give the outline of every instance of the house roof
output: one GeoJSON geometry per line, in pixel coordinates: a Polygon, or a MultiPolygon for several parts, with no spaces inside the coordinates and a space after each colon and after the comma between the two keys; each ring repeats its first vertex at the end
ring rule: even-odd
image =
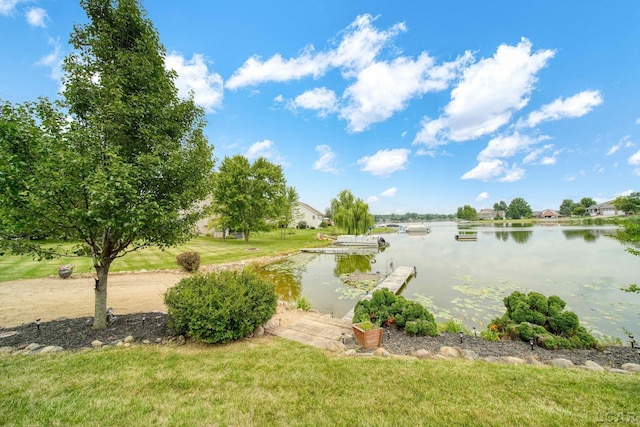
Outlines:
{"type": "Polygon", "coordinates": [[[299,202],[299,205],[307,210],[311,212],[315,215],[319,216],[323,216],[324,214],[316,209],[305,203],[301,202],[299,202]]]}

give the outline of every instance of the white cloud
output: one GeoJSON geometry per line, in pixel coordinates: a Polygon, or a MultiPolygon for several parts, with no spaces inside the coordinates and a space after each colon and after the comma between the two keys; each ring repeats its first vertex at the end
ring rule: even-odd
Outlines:
{"type": "Polygon", "coordinates": [[[505,176],[499,179],[500,182],[515,182],[521,180],[525,175],[526,171],[520,168],[519,168],[515,165],[513,165],[510,169],[506,171],[505,176]]]}
{"type": "Polygon", "coordinates": [[[482,60],[466,69],[461,82],[452,92],[451,101],[445,109],[450,129],[450,138],[455,141],[462,141],[476,138],[494,131],[508,122],[512,114],[527,105],[531,93],[537,80],[537,74],[555,54],[553,50],[544,50],[533,53],[531,51],[532,43],[524,37],[517,46],[501,45],[493,57],[482,60]]]}
{"type": "Polygon", "coordinates": [[[313,163],[313,169],[325,172],[337,174],[338,172],[336,164],[336,154],[334,153],[329,145],[319,145],[314,148],[319,153],[320,157],[313,163]]]}
{"type": "Polygon", "coordinates": [[[368,203],[374,203],[378,201],[379,201],[379,199],[376,195],[368,197],[367,202],[368,203]]]}
{"type": "Polygon", "coordinates": [[[524,164],[535,163],[536,161],[540,156],[541,155],[547,151],[551,150],[554,146],[553,144],[547,144],[540,148],[535,149],[533,150],[526,156],[525,157],[522,162],[524,164]]]}
{"type": "Polygon", "coordinates": [[[488,197],[489,199],[489,194],[486,192],[482,192],[476,197],[475,201],[479,202],[487,199],[488,197]]]}
{"type": "Polygon", "coordinates": [[[505,162],[499,159],[495,159],[490,161],[481,161],[476,167],[469,171],[464,174],[461,179],[467,180],[472,179],[476,179],[484,181],[488,181],[493,178],[503,173],[505,169],[505,162]]]}
{"type": "Polygon", "coordinates": [[[436,154],[436,151],[434,150],[430,150],[423,148],[419,148],[414,154],[417,156],[428,156],[434,158],[435,158],[436,154]]]}
{"type": "Polygon", "coordinates": [[[451,81],[457,76],[462,65],[467,63],[471,56],[468,54],[451,62],[437,67],[433,58],[424,52],[416,59],[405,57],[399,57],[390,62],[374,62],[358,73],[356,82],[347,88],[343,96],[347,104],[341,111],[341,117],[349,122],[348,127],[350,131],[359,132],[368,128],[371,124],[381,122],[387,119],[397,112],[404,110],[411,99],[432,91],[438,91],[446,89],[451,81]]]}
{"type": "Polygon", "coordinates": [[[477,157],[478,161],[489,161],[498,158],[507,158],[516,154],[517,152],[525,150],[530,146],[538,142],[540,139],[534,139],[516,132],[507,136],[499,136],[490,140],[486,148],[479,153],[477,157]]]}
{"type": "Polygon", "coordinates": [[[25,15],[28,23],[32,26],[37,27],[46,27],[45,20],[47,16],[46,10],[41,8],[35,7],[37,8],[31,8],[27,11],[25,15]]]}
{"type": "Polygon", "coordinates": [[[358,160],[357,163],[362,166],[361,170],[376,176],[388,176],[394,172],[405,169],[408,162],[408,157],[411,151],[407,149],[386,149],[384,150],[380,150],[372,156],[366,156],[358,160]]]}
{"type": "Polygon", "coordinates": [[[280,103],[284,102],[285,99],[283,95],[281,93],[274,98],[274,102],[280,103]]]}
{"type": "Polygon", "coordinates": [[[341,68],[344,76],[352,76],[371,63],[388,41],[399,33],[407,30],[403,22],[395,25],[386,31],[379,31],[371,24],[375,19],[370,15],[366,14],[357,17],[344,31],[342,39],[336,48],[323,52],[316,53],[313,46],[307,46],[296,58],[284,59],[279,53],[264,61],[259,56],[254,56],[248,59],[228,80],[226,86],[232,90],[248,86],[252,86],[267,82],[282,82],[301,79],[305,77],[318,78],[323,75],[331,68],[336,67],[341,68]]]}
{"type": "Polygon", "coordinates": [[[380,195],[384,197],[393,197],[397,194],[397,190],[398,191],[396,187],[392,187],[382,192],[380,195]]]}
{"type": "Polygon", "coordinates": [[[336,94],[332,91],[324,87],[307,91],[297,97],[290,103],[290,107],[294,109],[299,108],[303,108],[313,110],[317,110],[320,117],[326,117],[330,113],[335,112],[337,108],[337,101],[336,94]]]}
{"type": "Polygon", "coordinates": [[[514,113],[527,105],[537,79],[537,74],[556,53],[550,50],[531,51],[532,43],[524,37],[516,46],[500,45],[492,58],[486,58],[466,68],[458,86],[452,90],[450,103],[445,107],[445,114],[438,119],[434,126],[431,120],[423,120],[423,127],[416,136],[414,142],[433,146],[447,143],[447,138],[456,141],[466,141],[491,133],[508,123],[514,113]]]}
{"type": "Polygon", "coordinates": [[[257,142],[251,145],[244,155],[249,159],[255,159],[259,157],[263,157],[279,165],[284,166],[288,165],[280,153],[277,149],[274,142],[270,140],[266,139],[265,140],[257,142]]]}
{"type": "Polygon", "coordinates": [[[632,165],[640,165],[640,151],[638,151],[628,158],[628,163],[632,165]]]}
{"type": "Polygon", "coordinates": [[[622,148],[628,148],[633,147],[633,143],[629,135],[622,137],[619,142],[614,145],[607,151],[606,155],[609,156],[614,154],[622,148]]]}
{"type": "Polygon", "coordinates": [[[0,0],[0,15],[10,16],[11,15],[15,12],[16,7],[19,3],[23,3],[31,0],[0,0]]]}
{"type": "Polygon", "coordinates": [[[567,175],[562,179],[567,182],[572,182],[576,180],[576,177],[572,175],[567,175]]]}
{"type": "Polygon", "coordinates": [[[223,78],[218,74],[209,72],[207,64],[202,54],[193,54],[192,59],[187,59],[177,53],[173,53],[166,56],[165,61],[165,68],[176,70],[177,76],[175,83],[181,97],[188,97],[190,92],[193,92],[194,100],[195,103],[205,109],[206,113],[212,113],[222,105],[223,97],[223,78]]]}
{"type": "Polygon", "coordinates": [[[635,124],[636,124],[640,125],[640,118],[638,118],[637,120],[636,118],[635,124]]]}
{"type": "Polygon", "coordinates": [[[540,110],[532,112],[526,120],[520,125],[525,125],[529,127],[533,127],[545,121],[559,120],[565,118],[574,118],[583,116],[593,110],[593,108],[599,105],[603,102],[603,98],[599,91],[584,91],[566,99],[559,98],[549,104],[543,106],[540,110]]]}
{"type": "Polygon", "coordinates": [[[552,165],[556,163],[557,162],[557,158],[554,156],[546,156],[548,157],[543,157],[540,162],[541,165],[552,165]]]}
{"type": "Polygon", "coordinates": [[[41,65],[52,68],[51,69],[50,77],[54,80],[58,81],[61,91],[63,86],[62,82],[63,72],[62,68],[63,62],[63,54],[61,46],[59,41],[55,39],[48,37],[48,44],[53,47],[53,51],[47,55],[41,58],[36,64],[41,65]]]}

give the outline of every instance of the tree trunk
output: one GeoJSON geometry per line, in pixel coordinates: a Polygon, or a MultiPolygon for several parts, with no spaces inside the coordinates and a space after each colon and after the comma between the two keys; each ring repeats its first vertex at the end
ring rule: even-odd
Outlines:
{"type": "Polygon", "coordinates": [[[97,280],[95,284],[95,301],[93,329],[106,329],[107,323],[106,313],[107,311],[107,287],[108,275],[110,264],[100,266],[95,267],[97,274],[97,280]]]}

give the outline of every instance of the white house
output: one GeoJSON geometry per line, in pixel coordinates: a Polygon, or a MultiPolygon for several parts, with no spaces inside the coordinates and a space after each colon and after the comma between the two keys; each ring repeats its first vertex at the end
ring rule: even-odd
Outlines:
{"type": "Polygon", "coordinates": [[[587,212],[592,216],[609,216],[624,215],[624,211],[618,211],[614,206],[612,201],[594,205],[587,208],[587,212]]]}
{"type": "Polygon", "coordinates": [[[324,214],[316,209],[305,203],[299,202],[297,215],[294,213],[294,220],[290,227],[296,227],[300,221],[304,221],[308,227],[318,228],[324,217],[324,214]]]}

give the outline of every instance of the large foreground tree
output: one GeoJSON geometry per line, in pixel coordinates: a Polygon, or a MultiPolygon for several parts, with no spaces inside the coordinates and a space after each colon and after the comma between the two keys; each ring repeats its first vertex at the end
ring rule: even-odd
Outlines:
{"type": "Polygon", "coordinates": [[[236,155],[232,157],[225,157],[215,177],[215,183],[213,187],[213,195],[212,212],[219,217],[217,222],[224,229],[229,229],[243,232],[245,242],[249,242],[250,232],[268,230],[274,228],[283,218],[292,216],[291,210],[295,208],[293,200],[297,200],[297,194],[294,190],[287,187],[281,166],[269,162],[266,158],[260,157],[251,164],[247,158],[241,155],[236,155]]]}
{"type": "Polygon", "coordinates": [[[507,209],[506,213],[508,218],[515,219],[530,218],[532,214],[532,210],[527,202],[522,198],[514,198],[510,203],[507,209]]]}
{"type": "Polygon", "coordinates": [[[374,223],[374,217],[369,212],[369,205],[360,198],[355,198],[353,194],[348,190],[343,190],[338,194],[337,198],[332,199],[330,208],[333,213],[333,221],[335,225],[345,230],[347,234],[364,234],[374,223]]]}
{"type": "Polygon", "coordinates": [[[42,257],[68,255],[59,248],[45,247],[28,236],[46,236],[63,241],[83,242],[74,253],[92,257],[96,275],[94,329],[106,328],[108,272],[114,260],[132,251],[149,246],[165,247],[181,243],[189,239],[195,223],[202,215],[202,206],[210,187],[213,164],[212,150],[203,134],[203,111],[195,106],[192,99],[180,100],[174,82],[176,74],[165,69],[165,51],[154,28],[136,0],[82,0],[82,4],[90,23],[75,26],[70,42],[75,50],[65,60],[64,102],[54,103],[45,100],[16,106],[3,103],[0,123],[0,244],[16,253],[30,253],[42,257]]]}

